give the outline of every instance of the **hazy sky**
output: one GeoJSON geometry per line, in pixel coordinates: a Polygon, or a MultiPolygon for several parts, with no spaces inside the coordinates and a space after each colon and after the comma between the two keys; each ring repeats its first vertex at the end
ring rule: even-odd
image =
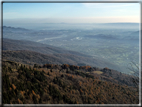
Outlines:
{"type": "Polygon", "coordinates": [[[38,23],[59,23],[63,22],[68,23],[100,23],[119,22],[140,22],[140,4],[138,3],[3,3],[3,19],[4,23],[13,22],[17,22],[32,23],[33,22],[38,23]]]}

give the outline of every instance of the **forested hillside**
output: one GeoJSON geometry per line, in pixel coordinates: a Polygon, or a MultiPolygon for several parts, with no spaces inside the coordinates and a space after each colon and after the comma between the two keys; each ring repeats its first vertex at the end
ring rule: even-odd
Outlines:
{"type": "Polygon", "coordinates": [[[5,104],[13,103],[14,104],[29,104],[33,103],[38,104],[138,104],[138,92],[137,88],[134,87],[129,76],[127,74],[127,81],[124,74],[119,74],[122,76],[118,77],[117,78],[118,73],[108,68],[100,69],[95,67],[85,66],[77,66],[65,64],[60,65],[46,64],[42,65],[34,64],[34,66],[31,66],[11,61],[3,61],[2,64],[2,98],[2,102],[5,104]]]}

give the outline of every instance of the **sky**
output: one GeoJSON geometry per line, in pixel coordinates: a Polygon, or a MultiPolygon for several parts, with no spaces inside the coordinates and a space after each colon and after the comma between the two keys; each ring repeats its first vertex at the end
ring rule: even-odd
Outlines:
{"type": "Polygon", "coordinates": [[[139,23],[140,21],[140,4],[138,3],[3,3],[3,23],[28,23],[102,23],[129,22],[139,23]]]}

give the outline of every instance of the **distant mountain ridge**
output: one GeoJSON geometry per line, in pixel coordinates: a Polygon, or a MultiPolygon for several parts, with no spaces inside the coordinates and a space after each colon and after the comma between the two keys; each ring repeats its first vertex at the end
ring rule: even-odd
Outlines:
{"type": "Polygon", "coordinates": [[[103,23],[106,24],[127,24],[125,25],[132,24],[130,25],[135,24],[137,25],[141,23],[131,23],[127,22],[129,23],[123,22],[119,22],[117,23],[103,23]]]}
{"type": "Polygon", "coordinates": [[[102,34],[99,34],[95,35],[87,35],[84,37],[91,38],[104,39],[118,39],[118,37],[117,36],[109,35],[102,34]]]}
{"type": "MultiPolygon", "coordinates": [[[[45,35],[48,35],[48,37],[54,36],[53,37],[56,35],[61,35],[59,34],[58,34],[59,32],[57,34],[53,34],[53,32],[47,32],[43,30],[38,30],[38,31],[22,28],[19,27],[3,26],[3,34],[5,38],[13,39],[18,40],[28,40],[37,41],[41,39],[41,38],[45,38],[45,35]]],[[[83,37],[98,39],[107,39],[120,40],[118,39],[125,40],[139,40],[139,30],[135,30],[137,31],[131,31],[126,34],[125,35],[125,31],[124,33],[119,35],[119,34],[114,35],[112,34],[103,34],[99,33],[101,34],[91,35],[86,35],[83,37]]],[[[126,25],[130,27],[134,24],[135,25],[139,23],[106,23],[103,25],[108,26],[106,25],[113,27],[114,25],[114,27],[118,25],[118,26],[122,27],[121,26],[125,27],[123,26],[126,25]]]]}
{"type": "Polygon", "coordinates": [[[15,27],[7,26],[3,26],[3,31],[6,31],[4,30],[9,31],[24,31],[22,30],[26,31],[30,31],[31,30],[19,27],[15,27]]]}
{"type": "Polygon", "coordinates": [[[131,32],[129,35],[125,36],[113,35],[109,34],[105,35],[107,34],[99,34],[93,35],[89,35],[83,36],[87,38],[99,39],[112,40],[110,39],[115,40],[139,40],[139,31],[133,31],[135,32],[131,32]]]}

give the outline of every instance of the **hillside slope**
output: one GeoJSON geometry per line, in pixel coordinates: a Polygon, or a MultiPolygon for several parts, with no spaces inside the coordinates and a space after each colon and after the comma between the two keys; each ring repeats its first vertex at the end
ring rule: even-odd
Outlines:
{"type": "Polygon", "coordinates": [[[9,60],[11,60],[19,62],[19,61],[26,64],[27,62],[31,62],[29,63],[33,64],[33,62],[39,64],[43,64],[47,63],[54,64],[62,64],[67,63],[65,64],[80,65],[87,65],[101,67],[108,67],[112,69],[119,69],[117,70],[121,71],[121,68],[120,68],[114,64],[111,63],[103,59],[97,58],[98,57],[92,58],[92,57],[78,52],[65,50],[64,49],[52,46],[39,43],[30,41],[18,40],[13,40],[4,38],[3,41],[2,47],[4,51],[3,52],[3,58],[9,60]],[[21,60],[22,59],[24,60],[21,60]]]}
{"type": "Polygon", "coordinates": [[[31,64],[29,65],[38,64],[47,64],[45,63],[52,64],[63,64],[80,65],[87,65],[99,67],[106,67],[107,65],[109,66],[113,66],[116,70],[117,66],[114,65],[97,59],[93,59],[88,57],[79,56],[71,54],[42,54],[37,52],[26,50],[19,50],[17,51],[3,51],[2,54],[2,58],[8,60],[10,60],[23,63],[26,64],[31,64]]]}
{"type": "Polygon", "coordinates": [[[44,54],[55,54],[60,53],[58,54],[62,53],[67,54],[72,54],[76,55],[89,57],[89,56],[78,52],[65,50],[61,48],[52,46],[50,45],[48,45],[36,42],[24,40],[15,40],[4,38],[3,37],[3,42],[2,46],[3,50],[28,50],[38,52],[44,54]]]}
{"type": "MultiPolygon", "coordinates": [[[[114,83],[110,81],[104,80],[99,79],[97,74],[92,75],[90,69],[94,70],[96,68],[92,68],[88,66],[75,66],[64,64],[65,65],[60,65],[46,64],[42,66],[34,65],[34,68],[33,66],[25,65],[23,64],[10,61],[3,61],[2,64],[2,72],[3,70],[2,76],[3,80],[2,91],[2,98],[3,98],[2,102],[5,104],[10,104],[8,103],[15,104],[62,104],[138,104],[138,91],[133,87],[129,87],[125,85],[121,85],[117,83],[114,83]],[[90,72],[89,74],[85,72],[90,72]]],[[[111,79],[109,79],[113,81],[115,80],[111,79]]]]}

